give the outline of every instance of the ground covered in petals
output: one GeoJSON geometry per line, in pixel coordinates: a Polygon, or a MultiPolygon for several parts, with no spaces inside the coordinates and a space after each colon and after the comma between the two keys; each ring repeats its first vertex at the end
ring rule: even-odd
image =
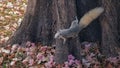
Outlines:
{"type": "Polygon", "coordinates": [[[55,46],[44,46],[40,44],[35,44],[28,41],[24,46],[24,47],[17,44],[11,45],[13,46],[9,45],[5,47],[1,47],[0,50],[0,67],[3,68],[115,68],[113,67],[118,68],[120,68],[120,56],[115,57],[111,57],[107,58],[103,55],[101,55],[96,44],[94,43],[83,43],[82,46],[81,55],[82,53],[82,60],[80,61],[76,59],[75,58],[73,55],[68,55],[68,60],[62,64],[61,65],[57,64],[54,62],[55,46]]]}
{"type": "Polygon", "coordinates": [[[27,0],[0,0],[0,44],[1,44],[5,43],[14,32],[16,29],[20,24],[24,16],[25,10],[26,12],[27,0]]]}

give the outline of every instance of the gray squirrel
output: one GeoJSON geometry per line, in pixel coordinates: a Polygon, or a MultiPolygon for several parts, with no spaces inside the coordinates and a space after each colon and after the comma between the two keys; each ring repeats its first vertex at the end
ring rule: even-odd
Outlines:
{"type": "Polygon", "coordinates": [[[64,44],[65,43],[67,39],[68,38],[72,38],[70,37],[74,38],[77,37],[79,32],[84,28],[88,26],[91,22],[99,16],[100,16],[101,12],[102,14],[104,10],[105,9],[101,7],[97,7],[89,11],[81,18],[79,22],[78,21],[77,17],[76,20],[72,21],[71,26],[69,28],[60,30],[58,31],[57,32],[54,37],[55,39],[59,38],[57,39],[63,39],[64,44]]]}

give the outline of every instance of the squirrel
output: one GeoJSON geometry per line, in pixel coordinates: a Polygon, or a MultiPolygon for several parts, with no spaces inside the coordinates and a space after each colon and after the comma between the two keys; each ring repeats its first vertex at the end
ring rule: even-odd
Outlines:
{"type": "Polygon", "coordinates": [[[57,32],[54,37],[55,39],[59,38],[57,39],[63,39],[64,44],[65,43],[67,38],[72,38],[70,37],[74,38],[77,37],[79,32],[84,28],[88,26],[91,22],[99,16],[100,16],[101,12],[102,14],[104,10],[105,9],[101,7],[97,7],[89,11],[81,18],[79,22],[78,21],[77,17],[76,16],[76,20],[72,21],[71,26],[69,28],[60,30],[58,31],[57,32]]]}

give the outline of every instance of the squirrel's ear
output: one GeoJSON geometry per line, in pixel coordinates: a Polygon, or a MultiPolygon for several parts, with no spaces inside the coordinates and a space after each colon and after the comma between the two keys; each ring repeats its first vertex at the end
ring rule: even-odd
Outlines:
{"type": "Polygon", "coordinates": [[[77,16],[75,16],[75,20],[78,20],[77,16]]]}
{"type": "Polygon", "coordinates": [[[78,19],[76,15],[75,17],[76,21],[78,19]]]}

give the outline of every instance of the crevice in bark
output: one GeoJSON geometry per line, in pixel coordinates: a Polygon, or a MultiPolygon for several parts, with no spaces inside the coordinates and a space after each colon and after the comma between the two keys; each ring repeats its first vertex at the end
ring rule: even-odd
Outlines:
{"type": "Polygon", "coordinates": [[[110,57],[111,55],[111,57],[119,55],[118,54],[119,51],[120,53],[120,48],[118,47],[120,44],[120,43],[117,38],[119,36],[118,34],[117,25],[118,25],[117,18],[118,20],[117,16],[118,18],[117,13],[117,7],[116,9],[115,5],[117,2],[118,1],[113,1],[109,0],[105,1],[106,0],[102,0],[102,4],[105,9],[105,12],[103,16],[102,17],[102,22],[101,20],[102,26],[102,53],[108,57],[110,57]]]}

